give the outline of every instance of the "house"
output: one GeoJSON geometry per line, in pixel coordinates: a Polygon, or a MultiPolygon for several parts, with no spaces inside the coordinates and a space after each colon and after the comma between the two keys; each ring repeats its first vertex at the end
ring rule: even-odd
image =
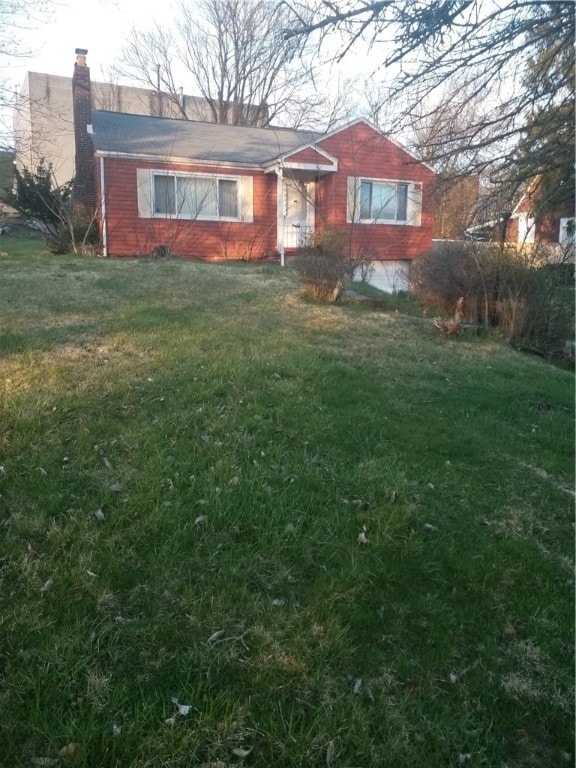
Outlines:
{"type": "Polygon", "coordinates": [[[104,255],[117,257],[148,254],[161,247],[185,258],[257,258],[278,253],[283,264],[286,254],[309,241],[314,231],[335,229],[348,233],[354,254],[366,254],[374,265],[376,283],[388,288],[406,288],[409,263],[431,249],[433,224],[432,195],[434,172],[363,119],[326,133],[278,128],[252,128],[120,113],[91,109],[89,70],[82,55],[78,57],[73,80],[76,129],[76,183],[73,198],[77,210],[97,210],[104,255]]]}
{"type": "MultiPolygon", "coordinates": [[[[61,185],[70,181],[74,174],[74,133],[72,87],[71,78],[43,73],[27,72],[21,87],[14,112],[14,128],[18,169],[35,170],[42,159],[51,164],[56,184],[61,185]]],[[[101,82],[91,82],[91,102],[94,109],[179,119],[213,121],[213,115],[209,103],[203,98],[179,93],[176,99],[163,91],[101,82]]]]}
{"type": "Polygon", "coordinates": [[[503,243],[515,243],[522,247],[531,247],[537,244],[545,244],[561,250],[566,246],[574,244],[576,219],[574,190],[570,190],[563,201],[552,206],[547,204],[541,180],[537,177],[530,184],[512,211],[502,212],[497,218],[467,229],[467,234],[473,239],[480,238],[503,243]]]}
{"type": "Polygon", "coordinates": [[[529,244],[540,243],[566,245],[574,242],[575,212],[574,189],[566,200],[552,208],[546,204],[540,179],[534,179],[512,212],[506,231],[505,241],[529,244]]]}

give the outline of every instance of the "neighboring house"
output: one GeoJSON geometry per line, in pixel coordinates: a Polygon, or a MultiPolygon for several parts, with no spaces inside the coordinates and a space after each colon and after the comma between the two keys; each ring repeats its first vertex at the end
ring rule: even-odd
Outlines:
{"type": "Polygon", "coordinates": [[[240,127],[119,113],[91,109],[88,67],[80,56],[74,74],[77,144],[76,166],[85,170],[77,175],[76,207],[85,193],[85,211],[97,207],[105,256],[130,256],[150,253],[161,246],[180,256],[194,258],[258,258],[279,253],[283,263],[285,254],[308,241],[316,230],[335,229],[350,233],[353,255],[365,254],[373,263],[385,288],[405,288],[410,261],[431,249],[433,225],[432,192],[434,172],[362,119],[325,134],[290,129],[240,127]]]}
{"type": "MultiPolygon", "coordinates": [[[[36,169],[42,158],[52,165],[56,183],[61,185],[71,180],[74,174],[74,142],[72,84],[71,78],[40,73],[28,72],[21,87],[14,115],[14,125],[18,168],[36,169]]],[[[212,111],[206,99],[180,94],[177,103],[164,93],[143,88],[98,82],[92,82],[91,87],[92,108],[98,109],[144,115],[207,121],[213,121],[212,111]]]]}
{"type": "Polygon", "coordinates": [[[517,243],[522,246],[532,246],[539,243],[550,245],[566,246],[574,243],[575,237],[576,214],[574,197],[569,198],[552,209],[548,206],[543,198],[542,188],[539,179],[534,179],[511,212],[503,212],[498,218],[467,229],[468,234],[474,238],[477,233],[485,233],[487,239],[499,242],[517,243]]]}
{"type": "Polygon", "coordinates": [[[541,187],[539,180],[535,180],[529,187],[514,209],[507,227],[505,241],[530,244],[541,243],[566,245],[574,242],[575,212],[575,201],[573,196],[550,210],[542,199],[541,187]]]}

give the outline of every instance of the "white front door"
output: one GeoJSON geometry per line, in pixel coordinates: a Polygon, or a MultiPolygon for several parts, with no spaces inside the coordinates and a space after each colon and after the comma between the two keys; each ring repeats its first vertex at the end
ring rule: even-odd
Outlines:
{"type": "Polygon", "coordinates": [[[299,247],[309,242],[314,230],[314,182],[302,182],[294,179],[284,178],[283,182],[284,186],[283,192],[284,198],[284,247],[289,248],[299,247]]]}

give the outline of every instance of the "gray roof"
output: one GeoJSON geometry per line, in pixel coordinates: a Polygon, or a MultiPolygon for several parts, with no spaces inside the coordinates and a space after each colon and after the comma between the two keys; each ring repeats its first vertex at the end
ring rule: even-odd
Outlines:
{"type": "Polygon", "coordinates": [[[324,137],[322,133],[281,128],[258,128],[154,117],[94,110],[92,114],[92,140],[97,152],[126,154],[142,157],[203,161],[209,164],[228,164],[264,166],[280,156],[324,137]]]}

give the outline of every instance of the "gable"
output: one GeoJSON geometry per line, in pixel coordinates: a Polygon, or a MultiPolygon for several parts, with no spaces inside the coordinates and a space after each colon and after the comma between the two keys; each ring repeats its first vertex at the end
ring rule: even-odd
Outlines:
{"type": "Polygon", "coordinates": [[[318,165],[325,165],[327,162],[326,154],[320,152],[311,147],[306,147],[306,148],[284,156],[284,159],[292,163],[296,163],[318,165]]]}
{"type": "Polygon", "coordinates": [[[373,168],[374,162],[379,167],[387,164],[394,178],[430,180],[435,176],[434,170],[413,155],[364,119],[360,119],[334,131],[318,141],[318,146],[338,158],[351,171],[357,175],[374,176],[373,168]]]}
{"type": "Polygon", "coordinates": [[[547,197],[546,191],[543,187],[541,177],[537,177],[530,182],[528,187],[512,211],[513,216],[521,214],[527,214],[538,217],[547,216],[557,219],[565,217],[573,217],[575,206],[575,201],[573,193],[569,194],[564,200],[554,203],[550,203],[547,197]]]}

